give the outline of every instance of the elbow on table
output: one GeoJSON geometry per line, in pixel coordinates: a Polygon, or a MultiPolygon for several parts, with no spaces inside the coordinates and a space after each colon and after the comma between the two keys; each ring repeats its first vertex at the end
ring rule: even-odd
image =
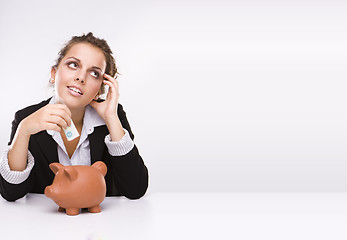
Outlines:
{"type": "Polygon", "coordinates": [[[10,195],[3,194],[2,192],[0,193],[3,198],[7,201],[9,202],[13,202],[25,196],[26,195],[22,196],[18,196],[10,195]]]}
{"type": "Polygon", "coordinates": [[[31,182],[26,181],[20,184],[13,184],[9,183],[2,178],[0,174],[0,195],[6,200],[10,202],[13,202],[19,199],[24,197],[28,193],[28,189],[30,186],[31,185],[26,185],[30,183],[31,182]]]}
{"type": "Polygon", "coordinates": [[[135,191],[130,191],[123,195],[126,197],[131,200],[137,200],[144,196],[147,190],[148,186],[148,182],[146,182],[145,185],[135,191]]]}
{"type": "Polygon", "coordinates": [[[137,200],[144,196],[146,191],[142,193],[139,193],[127,194],[124,196],[131,200],[137,200]]]}

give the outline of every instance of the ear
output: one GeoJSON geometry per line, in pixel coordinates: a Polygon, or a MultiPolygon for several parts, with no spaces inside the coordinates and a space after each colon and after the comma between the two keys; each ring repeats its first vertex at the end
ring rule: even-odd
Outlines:
{"type": "Polygon", "coordinates": [[[101,172],[103,176],[105,176],[107,172],[107,168],[104,162],[100,161],[95,162],[92,166],[92,167],[96,168],[99,172],[101,172]]]}
{"type": "Polygon", "coordinates": [[[51,70],[51,79],[55,79],[56,74],[57,70],[56,67],[52,67],[51,70]]]}
{"type": "Polygon", "coordinates": [[[70,167],[65,167],[64,170],[64,172],[67,176],[70,181],[72,181],[76,180],[78,176],[78,172],[77,171],[73,166],[68,166],[70,167]]]}
{"type": "Polygon", "coordinates": [[[55,162],[56,163],[52,163],[49,165],[50,169],[54,172],[55,175],[60,169],[64,169],[64,165],[63,165],[59,163],[55,162]]]}

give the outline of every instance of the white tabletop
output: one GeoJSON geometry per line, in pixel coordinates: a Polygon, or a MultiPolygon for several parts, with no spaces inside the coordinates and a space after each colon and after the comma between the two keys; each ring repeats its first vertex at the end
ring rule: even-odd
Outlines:
{"type": "Polygon", "coordinates": [[[129,239],[251,239],[274,239],[278,240],[317,239],[347,239],[346,227],[347,221],[347,193],[151,193],[138,200],[129,200],[123,197],[107,197],[101,205],[102,213],[94,213],[83,212],[76,216],[70,216],[57,211],[57,205],[51,200],[40,194],[29,194],[25,197],[15,202],[8,202],[0,197],[1,234],[0,239],[67,239],[82,240],[129,239]]]}

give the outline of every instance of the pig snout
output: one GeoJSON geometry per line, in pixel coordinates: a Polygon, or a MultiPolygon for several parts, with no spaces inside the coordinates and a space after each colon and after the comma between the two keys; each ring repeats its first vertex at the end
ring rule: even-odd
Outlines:
{"type": "Polygon", "coordinates": [[[44,193],[48,198],[52,198],[53,192],[53,190],[51,186],[47,186],[45,189],[44,193]]]}

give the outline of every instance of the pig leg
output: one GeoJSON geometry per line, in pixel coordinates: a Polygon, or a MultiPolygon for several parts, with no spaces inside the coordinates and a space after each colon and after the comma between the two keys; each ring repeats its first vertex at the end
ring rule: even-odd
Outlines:
{"type": "Polygon", "coordinates": [[[61,212],[65,212],[65,209],[61,207],[59,207],[58,211],[61,212]]]}
{"type": "Polygon", "coordinates": [[[78,215],[79,214],[79,210],[81,209],[77,208],[66,208],[66,214],[69,215],[78,215]]]}
{"type": "Polygon", "coordinates": [[[93,207],[88,208],[88,211],[92,213],[96,213],[101,212],[101,207],[98,205],[93,207]]]}

